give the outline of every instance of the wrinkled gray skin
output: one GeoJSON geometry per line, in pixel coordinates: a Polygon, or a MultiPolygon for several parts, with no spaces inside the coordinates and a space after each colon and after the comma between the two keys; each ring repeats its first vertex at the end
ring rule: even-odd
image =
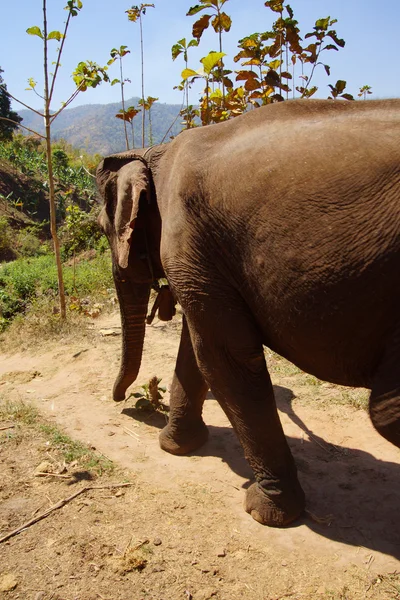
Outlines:
{"type": "Polygon", "coordinates": [[[370,413],[374,426],[386,438],[400,448],[400,101],[341,102],[342,101],[290,101],[258,109],[225,123],[183,132],[170,144],[143,151],[130,151],[105,158],[98,170],[98,184],[105,203],[99,220],[111,244],[114,276],[120,302],[123,326],[122,366],[114,387],[114,400],[121,400],[137,375],[140,364],[150,283],[165,275],[184,314],[181,342],[171,392],[170,421],[160,435],[161,448],[175,454],[187,454],[206,442],[208,432],[201,415],[206,392],[210,387],[234,427],[256,479],[247,492],[246,509],[259,523],[283,527],[300,515],[304,508],[304,495],[297,478],[295,464],[282,430],[263,352],[263,344],[317,377],[334,383],[371,388],[370,413]]]}

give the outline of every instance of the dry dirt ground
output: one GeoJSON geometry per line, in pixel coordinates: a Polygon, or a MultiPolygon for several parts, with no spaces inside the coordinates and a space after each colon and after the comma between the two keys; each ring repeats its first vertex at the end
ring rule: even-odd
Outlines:
{"type": "MultiPolygon", "coordinates": [[[[299,475],[307,496],[307,514],[291,527],[279,530],[258,525],[243,509],[244,493],[252,475],[228,421],[210,393],[205,405],[205,419],[211,435],[206,445],[189,457],[174,457],[159,450],[158,433],[165,423],[165,414],[137,412],[134,398],[114,405],[109,394],[119,365],[120,336],[102,336],[99,329],[119,329],[118,315],[110,315],[95,322],[89,336],[62,340],[45,347],[38,341],[36,349],[0,357],[0,400],[32,402],[50,423],[57,423],[71,438],[87,443],[118,466],[113,473],[85,482],[85,473],[73,478],[66,476],[35,477],[34,470],[45,460],[56,460],[51,444],[37,429],[0,429],[0,537],[84,486],[131,482],[127,488],[89,489],[46,517],[0,545],[0,597],[25,600],[193,600],[365,599],[400,599],[400,451],[378,436],[371,426],[366,412],[353,406],[364,393],[319,382],[268,351],[267,355],[283,425],[299,469],[299,475]]],[[[179,320],[167,324],[155,321],[148,329],[139,385],[156,374],[167,386],[171,380],[179,338],[179,320]]]]}

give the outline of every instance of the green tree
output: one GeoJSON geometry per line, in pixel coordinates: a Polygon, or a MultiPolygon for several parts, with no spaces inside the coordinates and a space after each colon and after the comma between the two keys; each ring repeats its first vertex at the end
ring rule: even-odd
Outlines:
{"type": "Polygon", "coordinates": [[[363,97],[364,100],[366,100],[366,96],[372,94],[372,90],[371,86],[367,85],[363,85],[365,86],[360,87],[358,95],[358,97],[363,97]]]}
{"type": "MultiPolygon", "coordinates": [[[[172,61],[182,54],[185,64],[185,69],[188,69],[188,49],[194,46],[198,46],[198,40],[194,39],[190,40],[188,44],[185,37],[183,38],[171,47],[172,61]]],[[[179,113],[184,117],[184,121],[186,124],[186,128],[190,128],[194,126],[193,116],[193,107],[189,103],[189,81],[188,79],[182,82],[177,88],[184,91],[184,96],[186,104],[186,108],[179,113]]]]}
{"type": "Polygon", "coordinates": [[[203,125],[207,125],[216,120],[218,120],[212,116],[212,101],[217,99],[222,99],[222,94],[220,90],[212,91],[210,84],[212,82],[215,75],[215,70],[219,65],[222,59],[226,55],[222,52],[216,52],[212,51],[206,56],[201,59],[202,66],[196,71],[192,69],[184,69],[182,72],[182,77],[183,81],[201,79],[205,81],[204,95],[200,104],[200,112],[203,125]]]}
{"type": "Polygon", "coordinates": [[[134,127],[133,120],[138,113],[141,111],[133,106],[131,106],[126,109],[121,109],[115,116],[119,119],[124,120],[125,128],[128,121],[131,127],[132,143],[132,148],[135,148],[135,144],[134,127]]]}
{"type": "Polygon", "coordinates": [[[7,93],[7,87],[1,74],[5,71],[0,67],[0,140],[7,141],[12,139],[13,132],[18,128],[18,124],[23,120],[15,111],[11,110],[11,103],[9,95],[7,93]]]}
{"type": "MultiPolygon", "coordinates": [[[[126,82],[130,82],[130,79],[124,79],[123,75],[122,58],[131,52],[127,48],[127,46],[120,46],[120,49],[114,48],[110,51],[111,59],[108,63],[110,66],[114,61],[118,60],[120,69],[120,79],[115,79],[111,81],[111,85],[120,84],[121,93],[122,109],[122,114],[125,115],[125,107],[124,86],[126,82]]],[[[126,142],[126,149],[129,150],[129,144],[126,123],[128,119],[123,118],[125,138],[126,142]]],[[[121,118],[118,113],[115,117],[121,118]]]]}
{"type": "Polygon", "coordinates": [[[33,26],[27,29],[28,34],[39,38],[43,45],[43,60],[44,88],[43,95],[36,90],[37,83],[32,77],[28,81],[29,89],[42,99],[44,105],[43,112],[36,110],[17,99],[6,90],[7,95],[38,115],[44,120],[45,128],[45,136],[32,132],[45,140],[48,180],[50,212],[50,226],[57,268],[58,283],[60,306],[60,315],[62,319],[66,319],[66,307],[63,276],[60,249],[60,244],[57,232],[56,217],[56,196],[51,143],[51,125],[58,116],[77,96],[80,92],[84,92],[89,88],[95,88],[103,81],[109,81],[107,66],[101,67],[92,61],[80,62],[73,73],[73,78],[76,88],[65,103],[55,113],[51,108],[57,76],[61,65],[61,59],[71,18],[76,17],[83,6],[82,0],[67,0],[67,4],[64,8],[67,12],[67,17],[64,26],[64,31],[48,31],[47,10],[47,0],[42,0],[43,24],[43,30],[38,26],[33,26]],[[56,53],[55,60],[52,64],[52,73],[49,69],[49,42],[55,41],[59,43],[56,53]]]}
{"type": "Polygon", "coordinates": [[[149,96],[143,101],[141,98],[138,103],[145,111],[147,110],[149,114],[149,143],[150,147],[154,143],[152,131],[151,110],[152,105],[159,99],[157,98],[149,96]]]}
{"type": "MultiPolygon", "coordinates": [[[[229,15],[228,15],[221,9],[228,0],[199,0],[200,4],[194,6],[189,9],[187,16],[192,16],[207,9],[211,10],[211,14],[204,14],[193,24],[192,33],[193,37],[199,42],[203,33],[208,27],[211,20],[211,24],[215,32],[218,33],[219,45],[219,52],[223,54],[222,35],[223,32],[229,32],[231,27],[232,21],[229,15]]],[[[219,81],[222,85],[222,105],[224,109],[225,97],[225,90],[224,73],[224,65],[222,59],[219,64],[219,81]]]]}
{"type": "MultiPolygon", "coordinates": [[[[332,27],[337,21],[329,16],[316,21],[312,31],[304,35],[304,44],[292,7],[283,0],[267,0],[263,3],[275,15],[271,30],[249,35],[239,41],[239,52],[234,58],[234,62],[240,62],[241,68],[235,72],[237,81],[241,84],[236,88],[228,76],[232,73],[224,69],[222,59],[209,70],[203,68],[196,71],[186,68],[182,75],[187,82],[202,76],[206,82],[204,93],[200,100],[201,119],[203,124],[220,122],[244,113],[250,104],[257,108],[262,105],[289,99],[289,95],[309,98],[316,93],[317,87],[312,84],[315,71],[320,65],[330,76],[330,67],[323,59],[327,51],[337,51],[346,44],[332,27]],[[296,85],[295,78],[296,64],[301,66],[300,83],[296,85]],[[222,89],[215,89],[215,83],[223,83],[222,89]]],[[[227,0],[200,0],[199,4],[191,8],[186,15],[191,16],[208,9],[211,14],[205,14],[193,25],[193,34],[198,40],[210,23],[221,38],[223,31],[229,31],[231,20],[221,9],[227,0]]],[[[330,98],[354,99],[351,95],[343,92],[347,84],[339,79],[335,85],[330,85],[330,98]]],[[[217,59],[217,53],[211,52],[202,61],[213,56],[217,59]]],[[[183,51],[178,44],[173,47],[174,52],[183,51]]]]}
{"type": "Polygon", "coordinates": [[[69,164],[69,159],[67,153],[63,149],[59,148],[54,148],[52,151],[52,156],[53,168],[59,178],[63,172],[68,168],[69,164]]]}
{"type": "Polygon", "coordinates": [[[143,31],[142,18],[146,13],[146,9],[150,7],[155,7],[155,4],[143,4],[143,3],[139,5],[141,6],[135,5],[126,11],[125,11],[128,16],[129,21],[135,22],[139,21],[140,29],[140,37],[141,59],[141,88],[142,94],[141,98],[142,102],[142,148],[145,144],[145,105],[144,72],[144,61],[143,38],[143,31]]]}

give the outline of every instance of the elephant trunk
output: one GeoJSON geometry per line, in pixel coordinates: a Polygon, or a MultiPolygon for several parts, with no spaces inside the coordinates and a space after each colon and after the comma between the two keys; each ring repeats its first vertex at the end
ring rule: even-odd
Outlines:
{"type": "Polygon", "coordinates": [[[113,390],[113,397],[114,401],[120,401],[125,399],[125,393],[127,389],[136,379],[140,368],[144,341],[146,321],[145,322],[150,292],[150,283],[132,285],[128,280],[122,282],[115,279],[116,288],[120,306],[122,331],[122,350],[120,370],[115,382],[113,390]]]}

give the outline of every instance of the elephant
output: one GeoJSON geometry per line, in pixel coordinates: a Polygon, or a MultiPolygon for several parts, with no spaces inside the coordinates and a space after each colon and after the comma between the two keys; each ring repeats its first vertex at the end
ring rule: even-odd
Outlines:
{"type": "Polygon", "coordinates": [[[193,452],[207,441],[208,431],[202,417],[202,407],[209,388],[225,412],[241,444],[255,479],[246,492],[245,509],[258,523],[282,528],[298,518],[305,508],[305,496],[298,479],[295,462],[281,426],[264,352],[264,345],[319,379],[346,386],[369,388],[369,412],[374,428],[389,441],[400,448],[400,99],[357,101],[306,99],[266,105],[222,123],[186,130],[167,144],[110,155],[101,162],[96,173],[99,192],[104,201],[98,220],[110,243],[113,273],[122,318],[122,359],[113,392],[115,402],[124,399],[127,388],[135,381],[140,367],[150,290],[164,277],[168,284],[159,303],[165,319],[172,317],[175,302],[181,306],[183,317],[180,344],[171,388],[169,421],[160,434],[160,448],[177,456],[193,452]]]}

